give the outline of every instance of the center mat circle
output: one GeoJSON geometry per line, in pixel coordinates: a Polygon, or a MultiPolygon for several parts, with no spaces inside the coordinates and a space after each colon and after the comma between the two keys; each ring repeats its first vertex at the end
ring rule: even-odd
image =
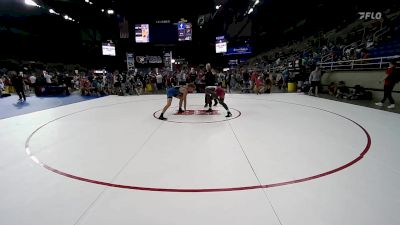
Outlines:
{"type": "MultiPolygon", "coordinates": [[[[206,113],[203,106],[198,105],[189,106],[187,111],[191,113],[186,114],[182,114],[176,113],[169,115],[167,120],[164,122],[178,123],[201,124],[207,123],[211,123],[226,122],[230,120],[236,119],[241,116],[241,112],[238,110],[233,108],[229,108],[232,114],[232,117],[226,118],[225,115],[221,115],[226,112],[222,107],[214,108],[213,112],[215,112],[215,114],[210,113],[206,113]]],[[[158,119],[159,115],[162,110],[157,111],[152,114],[154,118],[158,119]]],[[[177,108],[175,107],[174,111],[176,111],[177,108]]]]}
{"type": "Polygon", "coordinates": [[[350,161],[343,165],[325,172],[306,177],[299,179],[285,181],[276,183],[256,185],[252,186],[234,187],[208,188],[194,189],[172,188],[167,188],[149,187],[128,185],[112,183],[83,177],[64,172],[48,165],[35,156],[31,151],[30,142],[32,138],[37,132],[53,122],[58,121],[66,117],[84,112],[91,109],[83,110],[59,117],[37,128],[27,139],[25,143],[25,149],[28,156],[37,164],[53,172],[66,177],[95,184],[119,188],[137,190],[164,192],[214,192],[235,191],[256,189],[269,188],[293,184],[304,182],[316,179],[338,172],[351,166],[358,162],[366,155],[370,148],[371,144],[371,138],[366,129],[356,122],[351,119],[339,114],[323,109],[311,106],[303,105],[295,103],[273,100],[273,102],[277,102],[305,107],[324,112],[344,119],[352,123],[357,127],[362,130],[366,137],[367,143],[358,156],[350,161]]]}

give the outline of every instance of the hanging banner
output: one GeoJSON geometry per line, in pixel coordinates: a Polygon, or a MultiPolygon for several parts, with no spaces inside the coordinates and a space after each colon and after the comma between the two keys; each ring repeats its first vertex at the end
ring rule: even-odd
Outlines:
{"type": "Polygon", "coordinates": [[[247,54],[251,54],[252,52],[252,48],[249,46],[242,46],[244,47],[232,48],[228,48],[226,53],[223,54],[225,55],[236,55],[247,54]]]}
{"type": "Polygon", "coordinates": [[[134,71],[135,68],[134,55],[133,53],[127,53],[126,55],[127,67],[128,71],[134,71]]]}
{"type": "Polygon", "coordinates": [[[161,64],[162,62],[162,57],[160,56],[149,56],[145,55],[147,56],[136,56],[135,59],[136,57],[136,62],[139,64],[161,64]]]}
{"type": "Polygon", "coordinates": [[[169,70],[172,71],[171,67],[172,63],[172,52],[166,52],[164,55],[164,67],[169,70]]]}

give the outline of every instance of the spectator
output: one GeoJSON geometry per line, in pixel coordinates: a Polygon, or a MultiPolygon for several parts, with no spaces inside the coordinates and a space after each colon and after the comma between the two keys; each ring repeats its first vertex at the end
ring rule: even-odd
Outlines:
{"type": "Polygon", "coordinates": [[[35,87],[36,83],[36,77],[33,72],[29,78],[31,91],[34,92],[35,87]]]}
{"type": "Polygon", "coordinates": [[[236,72],[236,73],[234,77],[234,81],[235,85],[234,88],[238,89],[241,88],[241,84],[243,83],[242,77],[239,70],[237,71],[236,72]]]}
{"type": "Polygon", "coordinates": [[[340,81],[337,86],[336,93],[336,98],[343,98],[347,99],[350,93],[348,86],[347,88],[344,81],[340,81]]]}
{"type": "Polygon", "coordinates": [[[51,75],[46,72],[48,71],[43,71],[43,75],[46,81],[47,86],[48,85],[52,83],[52,76],[51,75]]]}
{"type": "Polygon", "coordinates": [[[311,87],[309,93],[310,96],[315,90],[315,96],[318,96],[318,88],[320,84],[321,78],[321,71],[319,67],[317,66],[314,71],[312,71],[309,78],[309,82],[311,83],[311,87]]]}
{"type": "Polygon", "coordinates": [[[272,77],[272,73],[266,73],[265,76],[265,92],[267,93],[271,93],[272,86],[273,82],[272,83],[273,78],[272,77]]]}
{"type": "Polygon", "coordinates": [[[290,74],[289,69],[286,67],[285,67],[282,73],[283,78],[283,82],[282,87],[283,89],[286,88],[287,84],[289,80],[290,74]]]}
{"type": "Polygon", "coordinates": [[[194,68],[191,68],[190,72],[189,73],[189,77],[188,75],[189,79],[189,83],[194,83],[196,81],[197,75],[197,74],[194,68]]]}
{"type": "Polygon", "coordinates": [[[24,88],[23,75],[21,72],[19,75],[14,74],[14,76],[12,78],[12,83],[15,89],[15,90],[19,97],[19,102],[24,101],[24,102],[26,101],[26,97],[24,92],[24,88]]]}
{"type": "Polygon", "coordinates": [[[218,74],[217,72],[217,76],[218,86],[223,87],[224,86],[223,83],[224,79],[224,75],[222,71],[221,70],[218,74]]]}
{"type": "Polygon", "coordinates": [[[159,72],[156,76],[157,87],[157,91],[158,89],[159,91],[163,89],[163,77],[159,72]]]}
{"type": "Polygon", "coordinates": [[[69,95],[70,95],[70,90],[74,89],[73,88],[73,77],[68,74],[65,74],[64,79],[63,78],[66,89],[66,94],[69,95]]]}
{"type": "Polygon", "coordinates": [[[226,88],[229,93],[231,92],[231,84],[232,76],[232,72],[230,72],[226,74],[224,78],[225,82],[225,84],[226,88]]]}
{"type": "Polygon", "coordinates": [[[255,88],[256,82],[258,78],[258,75],[256,71],[253,71],[250,79],[250,89],[254,90],[253,89],[255,88]]]}
{"type": "Polygon", "coordinates": [[[180,85],[186,85],[186,83],[187,75],[185,70],[182,70],[181,73],[181,80],[180,85]]]}
{"type": "Polygon", "coordinates": [[[259,76],[258,77],[255,82],[255,87],[257,95],[263,93],[265,90],[263,79],[261,75],[259,76]]]}
{"type": "Polygon", "coordinates": [[[183,73],[182,72],[178,72],[176,76],[177,80],[178,83],[176,84],[181,85],[183,81],[183,73]]]}
{"type": "Polygon", "coordinates": [[[389,99],[390,103],[390,105],[386,108],[391,109],[395,108],[395,104],[394,100],[392,96],[392,92],[394,87],[400,80],[400,72],[398,68],[397,69],[397,64],[394,60],[390,62],[390,65],[386,72],[386,76],[384,80],[384,95],[383,99],[379,102],[374,104],[382,107],[387,99],[389,99]]]}
{"type": "Polygon", "coordinates": [[[0,97],[6,97],[4,92],[5,90],[5,85],[3,79],[3,77],[1,77],[0,80],[0,97]]]}
{"type": "Polygon", "coordinates": [[[336,83],[333,82],[332,81],[328,87],[329,95],[334,96],[336,96],[337,88],[337,87],[336,83]]]}
{"type": "Polygon", "coordinates": [[[250,79],[250,76],[247,70],[244,70],[243,75],[242,73],[243,84],[243,88],[246,90],[250,89],[249,88],[250,82],[249,84],[250,79]]]}

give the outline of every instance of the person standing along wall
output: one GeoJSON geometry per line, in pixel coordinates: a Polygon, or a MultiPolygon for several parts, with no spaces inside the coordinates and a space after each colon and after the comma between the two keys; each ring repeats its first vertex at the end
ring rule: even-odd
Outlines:
{"type": "Polygon", "coordinates": [[[394,60],[390,62],[389,67],[386,71],[386,76],[384,80],[384,95],[383,99],[380,102],[374,103],[378,106],[382,107],[387,99],[389,99],[390,105],[386,108],[391,109],[395,108],[395,102],[392,96],[392,92],[394,88],[394,87],[400,80],[400,72],[398,68],[397,69],[397,64],[395,60],[394,60]]]}
{"type": "Polygon", "coordinates": [[[309,91],[309,95],[310,95],[314,92],[315,92],[315,96],[318,96],[318,89],[320,85],[321,81],[321,71],[319,67],[316,67],[314,71],[311,72],[309,79],[309,81],[311,85],[311,87],[309,91]]]}

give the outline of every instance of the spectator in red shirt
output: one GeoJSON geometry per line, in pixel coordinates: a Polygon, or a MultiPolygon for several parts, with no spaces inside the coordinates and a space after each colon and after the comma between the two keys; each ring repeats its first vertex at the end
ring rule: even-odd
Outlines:
{"type": "Polygon", "coordinates": [[[264,82],[262,76],[258,76],[258,77],[255,82],[256,86],[256,91],[257,95],[263,93],[265,89],[264,88],[264,82]]]}
{"type": "Polygon", "coordinates": [[[395,104],[394,100],[392,96],[392,92],[395,85],[400,80],[400,76],[399,71],[396,64],[396,61],[391,61],[389,67],[386,72],[386,76],[384,80],[384,98],[380,101],[382,102],[374,103],[378,106],[383,106],[384,103],[388,98],[390,102],[390,105],[386,108],[391,109],[395,108],[395,104]]]}

